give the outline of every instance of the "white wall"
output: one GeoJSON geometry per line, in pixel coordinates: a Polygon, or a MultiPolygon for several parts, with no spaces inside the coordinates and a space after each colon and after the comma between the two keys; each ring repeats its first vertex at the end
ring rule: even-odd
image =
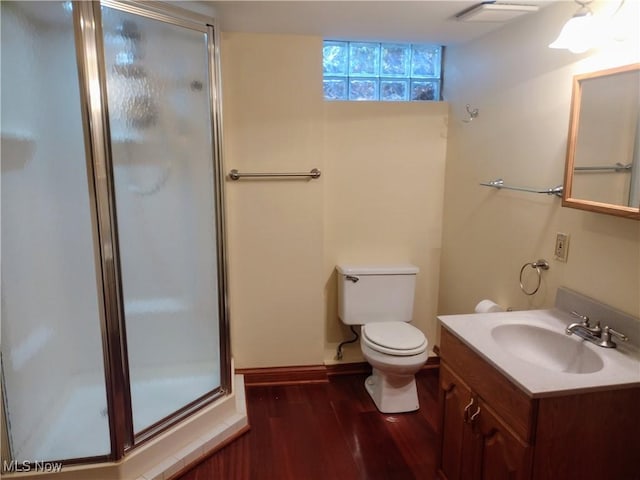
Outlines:
{"type": "MultiPolygon", "coordinates": [[[[560,2],[473,42],[447,51],[444,97],[452,103],[447,164],[439,312],[448,314],[470,312],[481,298],[490,298],[516,310],[553,306],[557,286],[566,286],[640,317],[640,224],[636,221],[562,207],[559,199],[546,196],[480,187],[479,183],[500,177],[514,185],[549,188],[562,183],[573,75],[638,61],[637,28],[626,42],[614,43],[606,49],[581,55],[546,48],[576,8],[573,3],[560,2]],[[545,257],[550,263],[550,271],[544,272],[541,291],[533,297],[526,296],[519,290],[518,277],[521,265],[545,257]],[[567,264],[554,260],[553,253],[556,231],[571,234],[567,264]],[[480,109],[480,116],[471,123],[462,123],[466,103],[480,109]]],[[[637,11],[622,13],[625,19],[638,19],[637,11]]],[[[637,9],[638,2],[627,2],[628,7],[637,9]]]]}

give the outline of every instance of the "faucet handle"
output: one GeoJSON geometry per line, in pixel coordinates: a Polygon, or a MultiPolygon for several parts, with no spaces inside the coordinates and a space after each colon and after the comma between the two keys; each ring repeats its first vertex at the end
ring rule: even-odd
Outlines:
{"type": "Polygon", "coordinates": [[[582,323],[586,326],[588,326],[590,322],[590,320],[588,316],[580,313],[576,311],[570,311],[571,315],[578,318],[578,319],[582,320],[582,323]]]}
{"type": "Polygon", "coordinates": [[[608,326],[605,326],[602,332],[601,341],[598,345],[608,348],[616,348],[616,343],[611,340],[611,335],[615,336],[622,341],[627,341],[628,337],[624,334],[613,329],[608,326]]]}
{"type": "Polygon", "coordinates": [[[628,337],[624,334],[613,329],[607,326],[605,326],[603,330],[603,337],[606,337],[606,339],[610,339],[610,336],[613,335],[620,339],[622,341],[628,341],[628,337]]]}

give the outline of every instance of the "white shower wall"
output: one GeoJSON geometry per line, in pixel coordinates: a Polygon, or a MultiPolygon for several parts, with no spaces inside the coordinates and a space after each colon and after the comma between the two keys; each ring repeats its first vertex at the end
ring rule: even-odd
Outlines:
{"type": "MultiPolygon", "coordinates": [[[[31,459],[35,453],[30,446],[45,432],[78,376],[90,377],[91,381],[104,384],[90,214],[73,39],[68,23],[61,21],[41,22],[14,4],[3,5],[2,32],[2,296],[2,358],[12,445],[17,459],[31,459]]],[[[103,386],[100,404],[106,406],[103,386]]],[[[107,430],[93,432],[108,436],[107,430]]]]}

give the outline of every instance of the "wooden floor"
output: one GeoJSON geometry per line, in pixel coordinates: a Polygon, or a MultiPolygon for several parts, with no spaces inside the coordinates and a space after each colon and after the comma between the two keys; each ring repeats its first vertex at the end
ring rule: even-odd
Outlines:
{"type": "Polygon", "coordinates": [[[365,375],[343,375],[331,377],[330,383],[300,385],[247,387],[247,404],[251,430],[183,475],[179,480],[233,480],[237,479],[312,480],[388,479],[393,480],[416,479],[435,480],[438,424],[437,400],[438,369],[422,370],[417,377],[418,390],[421,408],[418,412],[399,414],[380,414],[364,389],[365,375]]]}

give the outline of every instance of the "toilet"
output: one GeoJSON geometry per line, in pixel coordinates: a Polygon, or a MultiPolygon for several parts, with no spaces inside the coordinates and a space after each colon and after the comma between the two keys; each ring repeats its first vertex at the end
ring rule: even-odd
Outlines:
{"type": "Polygon", "coordinates": [[[428,359],[428,341],[421,331],[408,323],[412,320],[416,276],[419,270],[412,265],[368,266],[338,265],[336,269],[338,273],[338,314],[341,321],[348,325],[362,325],[360,343],[363,355],[372,368],[372,375],[365,380],[365,387],[380,412],[387,413],[408,412],[418,410],[419,406],[415,376],[428,359]]]}

